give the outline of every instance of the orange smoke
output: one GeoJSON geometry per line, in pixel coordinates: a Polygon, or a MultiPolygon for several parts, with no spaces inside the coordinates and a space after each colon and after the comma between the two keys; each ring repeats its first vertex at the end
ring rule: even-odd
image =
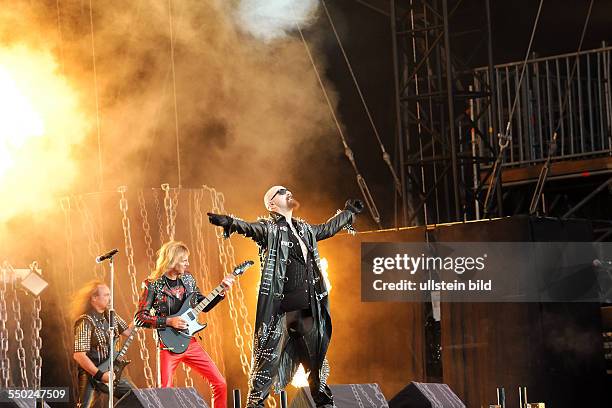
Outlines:
{"type": "Polygon", "coordinates": [[[57,202],[56,194],[68,189],[75,177],[76,167],[71,148],[82,141],[89,128],[84,115],[80,112],[78,95],[58,71],[58,65],[50,53],[31,50],[23,46],[0,48],[0,196],[11,198],[0,201],[0,222],[20,213],[44,210],[57,202]]]}

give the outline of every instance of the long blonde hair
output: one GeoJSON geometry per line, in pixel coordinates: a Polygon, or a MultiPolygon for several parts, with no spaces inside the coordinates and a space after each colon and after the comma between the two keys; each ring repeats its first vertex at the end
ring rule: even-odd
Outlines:
{"type": "Polygon", "coordinates": [[[189,256],[189,249],[182,241],[169,241],[162,245],[157,254],[156,267],[151,273],[148,278],[151,280],[156,280],[167,271],[173,269],[177,264],[182,256],[189,256]]]}
{"type": "Polygon", "coordinates": [[[75,320],[81,315],[86,313],[91,306],[91,300],[93,296],[97,295],[101,286],[106,286],[106,283],[100,280],[92,280],[80,288],[73,297],[71,302],[70,313],[71,318],[75,320]]]}

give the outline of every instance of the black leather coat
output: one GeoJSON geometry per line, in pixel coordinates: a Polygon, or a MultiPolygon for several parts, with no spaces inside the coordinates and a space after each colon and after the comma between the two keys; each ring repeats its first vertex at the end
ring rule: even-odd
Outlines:
{"type": "MultiPolygon", "coordinates": [[[[277,376],[275,380],[277,389],[282,389],[290,382],[298,367],[298,358],[291,343],[292,339],[285,335],[273,351],[266,347],[270,344],[270,338],[277,336],[282,326],[279,316],[279,305],[283,297],[286,267],[289,254],[289,244],[288,227],[283,216],[272,212],[269,217],[260,219],[256,222],[246,222],[235,217],[228,229],[230,233],[236,232],[251,238],[259,245],[262,270],[254,331],[253,370],[250,381],[254,381],[258,378],[253,378],[258,366],[265,365],[265,361],[278,359],[279,363],[277,376]]],[[[323,384],[327,376],[327,363],[324,358],[331,338],[332,329],[327,287],[322,277],[317,242],[331,237],[353,222],[354,215],[351,211],[345,210],[340,212],[323,224],[309,224],[299,219],[292,219],[293,224],[315,260],[314,284],[311,288],[313,311],[316,329],[312,331],[315,338],[307,340],[315,350],[311,351],[320,357],[319,368],[323,384]]]]}

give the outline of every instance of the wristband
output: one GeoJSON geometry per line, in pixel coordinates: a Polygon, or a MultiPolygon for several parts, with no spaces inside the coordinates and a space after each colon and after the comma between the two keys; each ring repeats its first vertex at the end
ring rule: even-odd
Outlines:
{"type": "Polygon", "coordinates": [[[94,379],[96,379],[98,381],[102,381],[102,378],[104,373],[100,370],[98,369],[97,373],[94,375],[94,379]]]}

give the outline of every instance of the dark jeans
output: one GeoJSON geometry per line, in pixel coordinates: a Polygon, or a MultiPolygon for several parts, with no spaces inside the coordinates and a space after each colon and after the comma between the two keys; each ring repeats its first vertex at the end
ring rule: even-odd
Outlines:
{"type": "MultiPolygon", "coordinates": [[[[78,376],[79,396],[76,406],[79,408],[88,408],[93,407],[94,400],[102,394],[108,394],[108,392],[104,389],[95,381],[91,375],[84,370],[79,368],[78,376]]],[[[114,389],[114,397],[119,399],[135,387],[131,382],[122,378],[114,389]]]]}

